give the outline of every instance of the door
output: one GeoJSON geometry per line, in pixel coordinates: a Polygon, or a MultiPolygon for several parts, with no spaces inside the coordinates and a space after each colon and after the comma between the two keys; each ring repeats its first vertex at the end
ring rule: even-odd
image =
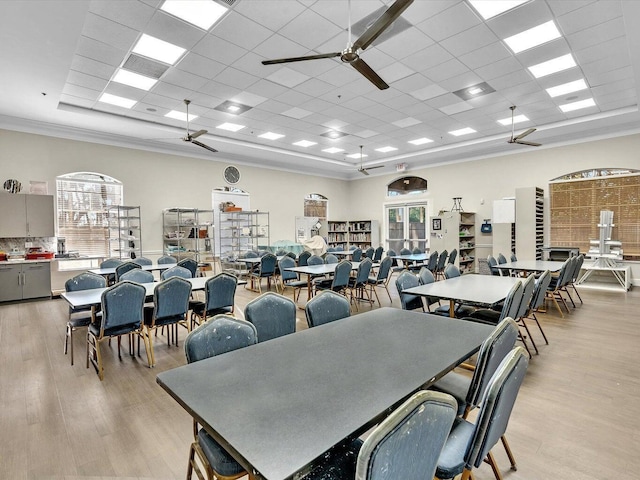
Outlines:
{"type": "Polygon", "coordinates": [[[31,298],[50,297],[51,293],[50,268],[50,265],[47,261],[40,263],[26,263],[22,265],[22,298],[27,299],[31,298]]]}
{"type": "Polygon", "coordinates": [[[21,300],[22,298],[22,269],[21,264],[4,264],[0,266],[0,302],[6,301],[21,300]]]}
{"type": "Polygon", "coordinates": [[[422,251],[427,249],[428,229],[427,203],[420,204],[388,205],[385,207],[386,213],[386,227],[387,237],[386,241],[388,249],[392,249],[399,253],[402,248],[407,248],[411,250],[417,247],[422,251]]]}

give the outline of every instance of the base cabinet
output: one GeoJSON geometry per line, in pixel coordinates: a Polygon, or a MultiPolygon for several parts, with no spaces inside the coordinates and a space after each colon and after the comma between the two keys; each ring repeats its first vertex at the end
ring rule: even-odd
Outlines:
{"type": "Polygon", "coordinates": [[[0,265],[0,302],[11,301],[44,297],[49,297],[51,294],[51,285],[50,266],[49,262],[31,262],[27,263],[5,264],[0,265]]]}

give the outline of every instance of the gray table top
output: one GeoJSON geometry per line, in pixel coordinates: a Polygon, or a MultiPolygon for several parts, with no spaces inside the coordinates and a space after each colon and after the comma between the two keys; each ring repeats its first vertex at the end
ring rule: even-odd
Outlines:
{"type": "Polygon", "coordinates": [[[437,297],[442,299],[455,300],[467,303],[483,304],[490,305],[505,299],[513,285],[521,280],[515,277],[486,275],[469,274],[412,288],[406,290],[406,293],[423,296],[437,297]]]}
{"type": "Polygon", "coordinates": [[[542,260],[528,261],[524,261],[508,262],[504,264],[496,264],[494,268],[522,271],[542,272],[548,270],[551,272],[558,272],[562,267],[565,262],[559,261],[540,261],[542,260]]]}
{"type": "MultiPolygon", "coordinates": [[[[332,264],[323,264],[306,266],[302,266],[286,268],[285,270],[300,273],[315,275],[321,275],[334,272],[336,267],[338,263],[332,264]]],[[[352,266],[352,270],[356,270],[361,262],[351,262],[352,266]]]]}
{"type": "MultiPolygon", "coordinates": [[[[168,269],[177,265],[175,262],[170,264],[162,264],[142,265],[140,269],[147,271],[160,271],[168,269]]],[[[89,272],[104,276],[109,275],[115,274],[115,267],[108,268],[103,268],[89,269],[89,272]]]]}
{"type": "Polygon", "coordinates": [[[420,253],[422,254],[399,255],[393,256],[390,258],[399,259],[405,261],[424,261],[429,259],[429,254],[425,253],[420,253]]]}
{"type": "Polygon", "coordinates": [[[297,472],[306,472],[314,460],[349,435],[361,433],[388,414],[389,410],[426,383],[433,381],[453,368],[477,350],[493,329],[486,325],[392,308],[382,308],[160,373],[156,380],[173,398],[248,469],[258,472],[258,478],[273,480],[291,479],[297,472]]]}

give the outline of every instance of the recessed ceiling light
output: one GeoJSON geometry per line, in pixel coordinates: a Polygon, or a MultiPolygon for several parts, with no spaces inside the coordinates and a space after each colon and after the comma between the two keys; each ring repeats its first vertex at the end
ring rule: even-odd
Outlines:
{"type": "Polygon", "coordinates": [[[347,158],[351,158],[356,159],[365,158],[369,156],[367,154],[355,153],[353,154],[346,155],[347,158]]]}
{"type": "Polygon", "coordinates": [[[276,140],[281,138],[285,136],[285,135],[271,132],[267,132],[258,136],[261,138],[262,138],[270,140],[276,140]]]}
{"type": "Polygon", "coordinates": [[[472,88],[468,89],[468,93],[471,95],[476,95],[482,92],[483,91],[482,88],[478,87],[470,87],[472,88]]]}
{"type": "Polygon", "coordinates": [[[571,68],[576,66],[576,62],[573,58],[572,54],[567,54],[548,61],[529,67],[528,68],[535,78],[539,78],[571,68]]]}
{"type": "Polygon", "coordinates": [[[472,85],[456,91],[452,92],[453,93],[464,100],[468,100],[492,93],[496,91],[487,82],[483,82],[475,85],[472,85]]]}
{"type": "Polygon", "coordinates": [[[100,102],[106,103],[130,109],[138,102],[138,101],[130,99],[114,95],[107,93],[103,93],[99,99],[100,102]]]}
{"type": "Polygon", "coordinates": [[[414,145],[421,145],[433,142],[431,139],[424,137],[413,140],[407,142],[414,145]]]}
{"type": "Polygon", "coordinates": [[[217,126],[216,128],[229,131],[236,132],[246,127],[243,125],[235,124],[226,122],[222,124],[217,126]]]}
{"type": "Polygon", "coordinates": [[[318,142],[314,142],[306,140],[303,140],[293,143],[293,145],[302,147],[306,147],[305,148],[316,144],[318,142]]]}
{"type": "Polygon", "coordinates": [[[515,54],[519,53],[526,50],[548,42],[561,37],[561,34],[553,20],[547,22],[507,38],[503,40],[515,54]]]}
{"type": "Polygon", "coordinates": [[[476,133],[476,130],[468,127],[466,128],[465,128],[448,132],[450,134],[455,136],[468,135],[466,134],[476,133]]]}
{"type": "Polygon", "coordinates": [[[525,3],[530,0],[468,0],[469,2],[480,15],[486,20],[505,12],[525,3]]]}
{"type": "Polygon", "coordinates": [[[113,81],[119,83],[131,86],[135,88],[141,89],[147,91],[151,89],[157,82],[157,80],[152,78],[148,77],[132,72],[123,69],[119,69],[113,79],[113,81]]]}
{"type": "Polygon", "coordinates": [[[254,107],[237,102],[227,100],[213,108],[216,110],[236,115],[240,115],[253,108],[254,107]]]}
{"type": "Polygon", "coordinates": [[[558,107],[564,112],[570,112],[576,110],[590,107],[595,106],[595,102],[592,98],[583,100],[567,104],[561,105],[558,107]]]}
{"type": "MultiPolygon", "coordinates": [[[[517,115],[513,117],[513,124],[524,122],[530,120],[524,115],[517,115]]],[[[509,117],[498,120],[498,123],[504,126],[511,125],[512,123],[512,117],[509,117]]]]}
{"type": "Polygon", "coordinates": [[[588,87],[584,79],[581,79],[576,81],[570,82],[553,87],[546,89],[547,93],[552,97],[555,97],[578,91],[583,90],[588,88],[588,87]]]}
{"type": "Polygon", "coordinates": [[[185,49],[164,41],[148,35],[143,34],[134,47],[132,52],[172,65],[182,56],[185,51],[185,49]]]}
{"type": "Polygon", "coordinates": [[[377,151],[383,153],[387,153],[392,151],[399,150],[395,147],[390,146],[387,146],[383,147],[375,149],[377,151]]]}
{"type": "Polygon", "coordinates": [[[219,19],[224,15],[228,9],[221,5],[213,1],[191,0],[166,0],[161,7],[162,10],[185,21],[201,28],[207,30],[219,19]]]}
{"type": "Polygon", "coordinates": [[[335,130],[331,130],[322,134],[320,135],[331,139],[337,139],[349,135],[346,133],[335,130]]]}
{"type": "Polygon", "coordinates": [[[344,151],[344,149],[335,147],[331,147],[329,148],[321,150],[324,152],[331,153],[336,153],[344,151]]]}
{"type": "MultiPolygon", "coordinates": [[[[187,116],[185,112],[173,110],[164,115],[166,116],[165,117],[173,118],[174,119],[183,121],[187,121],[187,116]]],[[[189,114],[188,121],[192,121],[198,117],[197,115],[189,114]]]]}

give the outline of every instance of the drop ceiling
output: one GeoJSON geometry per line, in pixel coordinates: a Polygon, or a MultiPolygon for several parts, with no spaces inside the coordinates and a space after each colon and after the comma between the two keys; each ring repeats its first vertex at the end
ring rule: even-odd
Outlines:
{"type": "MultiPolygon", "coordinates": [[[[516,134],[530,128],[538,129],[526,139],[550,147],[640,131],[640,117],[637,106],[640,75],[640,1],[534,0],[485,22],[465,0],[415,0],[402,15],[402,21],[360,55],[391,87],[380,91],[348,64],[332,59],[263,66],[261,60],[341,51],[347,46],[348,2],[333,0],[231,0],[228,13],[207,32],[160,10],[163,0],[119,1],[5,1],[0,2],[0,55],[3,65],[0,104],[0,128],[191,156],[209,160],[240,163],[346,179],[363,179],[357,168],[381,165],[372,175],[395,173],[397,164],[405,164],[408,170],[431,165],[527,151],[537,147],[508,144],[512,128],[497,121],[509,117],[512,104],[529,120],[516,124],[516,134]],[[151,90],[145,91],[111,81],[119,68],[129,60],[133,46],[143,33],[187,49],[175,65],[167,68],[151,90]],[[515,55],[502,39],[549,21],[553,19],[562,37],[515,55]],[[190,123],[191,131],[208,130],[198,140],[220,151],[215,154],[183,141],[185,122],[164,117],[171,110],[184,111],[184,99],[191,100],[190,113],[199,117],[190,123]],[[570,52],[578,66],[537,80],[526,68],[570,52]],[[545,89],[584,78],[589,88],[552,98],[545,89]],[[136,100],[131,110],[97,101],[104,92],[136,100]],[[473,98],[460,97],[460,90],[485,82],[493,92],[473,98]],[[593,97],[593,107],[565,113],[558,106],[593,97]],[[235,102],[251,108],[236,116],[217,108],[225,102],[235,102]],[[217,129],[224,121],[246,126],[236,133],[217,129]],[[476,133],[455,137],[448,132],[471,127],[476,133]],[[284,135],[274,141],[259,137],[266,132],[284,135]],[[407,142],[426,137],[433,142],[416,145],[407,142]],[[315,143],[305,148],[293,144],[304,140],[315,143]],[[342,135],[331,139],[332,129],[342,135]],[[360,144],[366,157],[359,159],[360,144]]],[[[366,16],[393,3],[380,0],[352,0],[351,18],[354,26],[366,16]]]]}

